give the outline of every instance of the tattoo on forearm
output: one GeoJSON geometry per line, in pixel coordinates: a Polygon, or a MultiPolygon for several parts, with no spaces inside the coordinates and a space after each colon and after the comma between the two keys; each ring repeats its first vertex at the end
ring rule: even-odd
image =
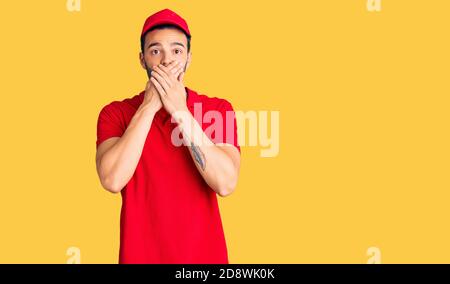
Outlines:
{"type": "Polygon", "coordinates": [[[206,164],[206,160],[204,155],[200,148],[192,143],[191,141],[191,146],[192,152],[195,160],[199,165],[200,167],[204,172],[206,164]]]}

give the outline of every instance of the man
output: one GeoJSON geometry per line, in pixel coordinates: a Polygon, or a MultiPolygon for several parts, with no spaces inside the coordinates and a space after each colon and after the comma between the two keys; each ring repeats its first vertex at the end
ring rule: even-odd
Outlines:
{"type": "Polygon", "coordinates": [[[183,85],[183,78],[191,60],[190,42],[191,36],[187,23],[173,11],[166,9],[152,15],[146,20],[141,35],[141,45],[140,62],[150,78],[144,91],[134,97],[112,102],[101,109],[97,125],[97,151],[96,160],[97,170],[102,186],[107,190],[114,193],[121,192],[122,198],[119,263],[228,263],[227,249],[216,194],[222,197],[230,195],[236,187],[240,165],[240,148],[237,142],[236,125],[233,108],[228,101],[199,94],[183,85]],[[221,115],[212,119],[208,112],[221,115]],[[233,116],[230,124],[229,116],[230,112],[233,116]]]}

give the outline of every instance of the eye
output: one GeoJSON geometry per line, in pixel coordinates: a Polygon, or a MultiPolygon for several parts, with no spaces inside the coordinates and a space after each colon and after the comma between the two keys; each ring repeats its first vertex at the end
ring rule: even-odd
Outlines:
{"type": "Polygon", "coordinates": [[[180,49],[175,49],[174,53],[175,51],[175,54],[181,54],[182,52],[182,50],[180,49]]]}
{"type": "Polygon", "coordinates": [[[151,55],[155,55],[159,54],[159,50],[155,49],[153,50],[151,50],[151,55]]]}

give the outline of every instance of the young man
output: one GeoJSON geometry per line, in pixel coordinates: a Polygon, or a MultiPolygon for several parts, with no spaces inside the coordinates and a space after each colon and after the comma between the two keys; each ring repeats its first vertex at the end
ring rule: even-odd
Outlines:
{"type": "Polygon", "coordinates": [[[237,142],[236,123],[232,106],[228,101],[199,94],[183,85],[183,78],[191,59],[190,43],[191,35],[186,21],[172,11],[165,9],[150,16],[145,22],[141,36],[140,62],[150,78],[144,91],[134,97],[112,102],[101,109],[97,125],[97,151],[96,160],[97,170],[102,186],[107,190],[114,193],[121,192],[122,198],[119,263],[228,263],[227,249],[216,194],[224,197],[230,195],[236,187],[240,165],[240,148],[237,142]]]}

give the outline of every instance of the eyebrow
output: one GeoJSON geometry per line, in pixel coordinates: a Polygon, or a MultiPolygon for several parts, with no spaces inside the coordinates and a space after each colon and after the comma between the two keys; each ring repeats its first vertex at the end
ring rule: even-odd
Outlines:
{"type": "Polygon", "coordinates": [[[184,48],[185,48],[184,44],[183,44],[179,42],[174,42],[170,44],[173,45],[178,45],[183,47],[184,48]]]}
{"type": "MultiPolygon", "coordinates": [[[[150,45],[146,48],[150,48],[154,46],[161,46],[161,43],[157,42],[156,42],[149,44],[150,45]]],[[[178,45],[183,47],[184,49],[185,47],[185,45],[179,42],[174,42],[170,44],[173,45],[178,45]]]]}

